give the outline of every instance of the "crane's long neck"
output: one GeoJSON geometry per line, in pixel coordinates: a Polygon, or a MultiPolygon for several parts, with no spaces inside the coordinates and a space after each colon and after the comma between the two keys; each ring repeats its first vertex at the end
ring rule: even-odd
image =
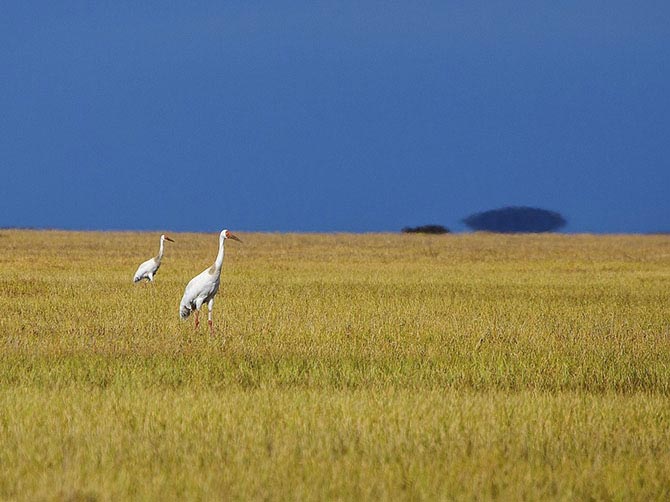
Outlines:
{"type": "Polygon", "coordinates": [[[219,247],[217,256],[214,265],[215,271],[220,272],[222,267],[224,256],[224,239],[222,235],[219,240],[219,247]]]}
{"type": "Polygon", "coordinates": [[[159,253],[157,257],[156,256],[157,261],[161,261],[162,258],[164,253],[164,240],[162,239],[160,240],[160,244],[159,253]]]}

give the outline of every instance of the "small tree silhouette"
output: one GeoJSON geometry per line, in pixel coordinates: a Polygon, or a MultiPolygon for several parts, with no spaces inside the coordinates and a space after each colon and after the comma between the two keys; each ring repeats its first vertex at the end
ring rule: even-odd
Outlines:
{"type": "Polygon", "coordinates": [[[519,207],[513,206],[476,213],[467,217],[462,221],[474,231],[486,231],[502,233],[537,233],[554,231],[565,226],[567,222],[559,213],[543,209],[523,206],[519,207]]]}
{"type": "Polygon", "coordinates": [[[445,228],[444,226],[438,225],[422,225],[424,226],[410,227],[404,227],[402,230],[403,233],[420,233],[437,234],[441,234],[450,233],[449,229],[445,228]]]}

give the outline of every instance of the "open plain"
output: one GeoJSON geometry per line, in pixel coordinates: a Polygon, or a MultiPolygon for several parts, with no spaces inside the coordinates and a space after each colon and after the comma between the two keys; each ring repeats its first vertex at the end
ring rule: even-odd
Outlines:
{"type": "Polygon", "coordinates": [[[220,291],[214,306],[215,336],[178,317],[178,304],[187,281],[215,261],[218,234],[173,234],[154,284],[132,285],[136,265],[158,251],[158,233],[1,230],[0,235],[0,500],[234,499],[295,500],[575,499],[668,500],[670,494],[670,236],[511,235],[467,234],[439,236],[387,234],[239,234],[245,243],[227,242],[220,291]]]}

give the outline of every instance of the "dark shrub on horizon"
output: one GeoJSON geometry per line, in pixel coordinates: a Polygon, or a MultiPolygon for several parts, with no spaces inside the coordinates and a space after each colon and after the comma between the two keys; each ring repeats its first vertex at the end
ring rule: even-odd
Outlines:
{"type": "Polygon", "coordinates": [[[567,222],[559,213],[543,209],[523,206],[519,207],[508,207],[476,213],[467,217],[462,221],[474,231],[485,231],[503,233],[538,233],[555,231],[565,226],[567,222]]]}
{"type": "Polygon", "coordinates": [[[402,230],[403,233],[418,233],[437,234],[441,234],[450,233],[449,229],[445,228],[444,226],[438,225],[422,225],[424,226],[410,227],[404,227],[402,230]]]}

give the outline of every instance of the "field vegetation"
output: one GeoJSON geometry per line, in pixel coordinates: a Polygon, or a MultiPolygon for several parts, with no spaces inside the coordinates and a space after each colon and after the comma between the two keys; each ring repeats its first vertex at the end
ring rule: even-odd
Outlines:
{"type": "Polygon", "coordinates": [[[237,499],[302,500],[426,500],[510,499],[669,500],[670,488],[670,236],[335,234],[243,234],[244,245],[227,241],[221,288],[214,307],[215,336],[178,318],[178,303],[188,280],[214,262],[219,234],[173,234],[154,284],[132,285],[136,265],[157,253],[159,233],[114,233],[0,230],[0,500],[237,499]]]}

